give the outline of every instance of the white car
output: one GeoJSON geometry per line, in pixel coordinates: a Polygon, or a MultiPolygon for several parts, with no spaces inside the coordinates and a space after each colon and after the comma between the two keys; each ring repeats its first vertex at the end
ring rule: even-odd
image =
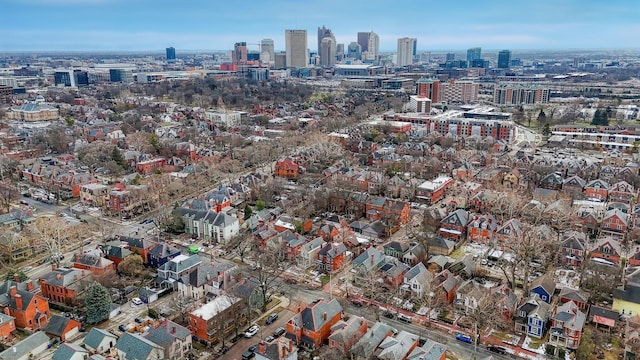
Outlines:
{"type": "Polygon", "coordinates": [[[259,330],[260,329],[258,325],[252,325],[244,334],[244,335],[246,338],[250,338],[257,334],[257,333],[259,330]]]}
{"type": "Polygon", "coordinates": [[[142,305],[143,303],[143,302],[140,298],[136,297],[132,299],[131,302],[136,305],[142,305]]]}

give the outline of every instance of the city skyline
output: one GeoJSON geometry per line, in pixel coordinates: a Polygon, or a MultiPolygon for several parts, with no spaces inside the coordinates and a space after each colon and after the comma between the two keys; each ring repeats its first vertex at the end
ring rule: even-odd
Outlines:
{"type": "MultiPolygon", "coordinates": [[[[356,2],[326,1],[323,6],[291,0],[277,0],[252,4],[241,11],[200,0],[190,2],[189,6],[166,0],[6,0],[4,7],[5,19],[0,27],[0,51],[162,51],[171,45],[178,52],[188,50],[231,50],[236,42],[259,43],[262,38],[273,38],[276,51],[285,50],[284,29],[305,29],[309,35],[315,34],[315,29],[323,25],[333,30],[337,43],[348,44],[357,40],[357,32],[373,31],[380,36],[380,51],[395,52],[399,37],[417,38],[418,51],[463,50],[469,48],[525,50],[596,49],[640,49],[639,26],[634,19],[634,6],[623,0],[605,2],[570,0],[564,1],[542,0],[532,6],[500,0],[486,4],[481,2],[465,1],[454,8],[444,3],[421,4],[408,0],[390,4],[377,0],[372,0],[365,6],[356,2]]],[[[308,38],[308,44],[315,47],[316,39],[308,38]]]]}

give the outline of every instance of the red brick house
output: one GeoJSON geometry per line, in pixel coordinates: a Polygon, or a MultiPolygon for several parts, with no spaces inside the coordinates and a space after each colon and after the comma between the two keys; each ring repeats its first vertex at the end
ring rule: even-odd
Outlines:
{"type": "Polygon", "coordinates": [[[586,235],[583,233],[572,231],[568,231],[563,234],[560,246],[560,249],[558,257],[558,262],[563,265],[578,266],[584,261],[587,252],[586,243],[586,235]]]}
{"type": "Polygon", "coordinates": [[[310,241],[302,235],[301,235],[290,230],[286,230],[278,235],[271,238],[267,241],[267,246],[280,246],[285,255],[287,259],[291,260],[295,260],[298,256],[303,245],[310,241]]]}
{"type": "Polygon", "coordinates": [[[581,311],[585,312],[588,311],[590,294],[584,291],[577,289],[572,289],[564,286],[560,292],[559,299],[562,304],[566,303],[570,301],[574,302],[581,311]]]}
{"type": "Polygon", "coordinates": [[[606,261],[614,263],[619,265],[622,251],[620,245],[618,241],[611,238],[601,238],[596,244],[594,248],[591,252],[592,261],[606,261]]]}
{"type": "Polygon", "coordinates": [[[275,171],[274,176],[281,177],[289,179],[297,179],[300,173],[300,167],[297,162],[290,158],[286,158],[286,159],[275,162],[275,171]]]}
{"type": "Polygon", "coordinates": [[[628,215],[621,211],[617,209],[613,209],[605,212],[605,214],[601,223],[601,232],[616,238],[622,239],[628,228],[628,215]]]}
{"type": "Polygon", "coordinates": [[[512,239],[516,238],[522,234],[522,226],[519,220],[515,219],[511,219],[506,222],[497,228],[494,236],[495,242],[501,244],[502,247],[505,244],[509,244],[512,239]]]}
{"type": "Polygon", "coordinates": [[[70,306],[76,306],[78,303],[78,295],[83,294],[92,279],[91,273],[85,270],[62,268],[58,268],[42,276],[39,280],[41,295],[53,302],[70,306]]]}
{"type": "Polygon", "coordinates": [[[336,225],[332,224],[324,224],[318,229],[317,236],[322,237],[324,241],[331,241],[339,234],[340,230],[336,225]]]}
{"type": "Polygon", "coordinates": [[[341,269],[345,261],[347,250],[346,246],[342,243],[335,243],[329,242],[323,247],[319,250],[318,255],[318,266],[319,270],[327,272],[332,272],[341,269]]]}
{"type": "Polygon", "coordinates": [[[445,218],[441,219],[439,233],[441,237],[450,239],[454,240],[458,240],[462,239],[466,235],[467,227],[469,220],[469,215],[467,211],[463,209],[459,209],[449,213],[445,218]]]}
{"type": "Polygon", "coordinates": [[[453,183],[453,178],[446,176],[440,176],[435,179],[431,181],[426,181],[417,187],[416,192],[416,198],[425,202],[428,204],[432,204],[438,201],[444,197],[446,191],[453,183]]]}
{"type": "Polygon", "coordinates": [[[640,247],[638,246],[636,246],[633,252],[633,255],[629,257],[628,262],[630,267],[631,266],[640,266],[640,247]]]}
{"type": "Polygon", "coordinates": [[[144,264],[148,263],[148,256],[149,252],[156,244],[155,242],[142,238],[133,237],[118,235],[113,239],[123,242],[127,244],[130,251],[141,256],[144,264]]]}
{"type": "Polygon", "coordinates": [[[14,334],[13,334],[16,330],[15,319],[11,316],[0,312],[0,338],[4,341],[10,340],[13,338],[14,334]]]}
{"type": "Polygon", "coordinates": [[[491,243],[498,225],[497,221],[494,216],[490,214],[475,216],[470,222],[468,226],[467,232],[467,236],[470,241],[476,242],[487,243],[491,243]]]}
{"type": "Polygon", "coordinates": [[[167,160],[164,158],[158,158],[137,162],[135,166],[137,172],[142,175],[146,175],[154,173],[157,170],[161,170],[166,164],[167,160]]]}
{"type": "Polygon", "coordinates": [[[318,349],[329,338],[331,331],[331,327],[341,320],[343,315],[343,310],[337,299],[329,301],[323,299],[315,302],[302,309],[287,322],[286,329],[286,337],[292,340],[299,345],[311,349],[318,349]]]}
{"type": "Polygon", "coordinates": [[[608,190],[609,186],[607,182],[603,180],[599,179],[595,179],[585,185],[584,192],[586,197],[592,199],[598,199],[604,201],[608,198],[608,190]]]}
{"type": "Polygon", "coordinates": [[[74,257],[73,263],[73,267],[78,269],[87,270],[93,274],[98,276],[112,270],[115,271],[116,269],[114,262],[102,256],[101,250],[95,250],[81,254],[76,253],[74,257]]]}
{"type": "Polygon", "coordinates": [[[368,331],[367,321],[363,318],[358,316],[351,316],[347,321],[339,320],[331,329],[331,335],[329,338],[328,343],[329,347],[336,348],[343,354],[348,354],[353,345],[368,331]]]}
{"type": "Polygon", "coordinates": [[[39,295],[33,293],[33,282],[27,281],[25,290],[19,290],[17,285],[12,285],[5,293],[5,300],[0,305],[4,313],[15,318],[15,327],[19,329],[24,329],[32,331],[43,329],[48,323],[51,316],[49,308],[49,304],[47,299],[39,295]]]}
{"type": "Polygon", "coordinates": [[[609,197],[609,201],[616,201],[625,203],[630,204],[633,200],[636,194],[634,187],[626,181],[620,181],[610,186],[608,195],[609,197]]]}
{"type": "Polygon", "coordinates": [[[445,303],[450,304],[455,300],[456,296],[456,291],[461,282],[459,278],[449,271],[448,270],[444,270],[437,275],[433,280],[433,284],[435,288],[434,292],[437,298],[445,303]]]}

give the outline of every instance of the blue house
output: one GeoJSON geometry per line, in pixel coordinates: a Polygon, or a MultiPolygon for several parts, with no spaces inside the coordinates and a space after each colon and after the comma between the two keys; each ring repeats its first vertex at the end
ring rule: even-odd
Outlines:
{"type": "Polygon", "coordinates": [[[160,267],[166,263],[170,260],[181,254],[179,249],[169,244],[164,242],[160,242],[152,248],[149,251],[147,255],[149,265],[156,269],[160,267]]]}
{"type": "Polygon", "coordinates": [[[550,305],[544,301],[540,300],[537,294],[532,294],[528,300],[518,307],[516,314],[517,316],[515,322],[515,331],[518,333],[524,333],[527,335],[538,338],[543,338],[549,318],[549,311],[550,305]]]}
{"type": "Polygon", "coordinates": [[[543,301],[550,304],[553,296],[556,289],[556,283],[553,277],[553,274],[546,274],[539,277],[533,281],[530,285],[530,291],[529,295],[531,296],[535,294],[543,301]]]}

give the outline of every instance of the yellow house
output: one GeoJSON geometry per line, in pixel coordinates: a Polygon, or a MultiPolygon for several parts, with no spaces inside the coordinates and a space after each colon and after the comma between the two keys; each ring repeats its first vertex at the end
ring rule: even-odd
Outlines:
{"type": "Polygon", "coordinates": [[[637,270],[627,277],[625,286],[615,289],[613,295],[613,302],[612,309],[622,315],[631,316],[640,315],[640,270],[637,270]]]}

